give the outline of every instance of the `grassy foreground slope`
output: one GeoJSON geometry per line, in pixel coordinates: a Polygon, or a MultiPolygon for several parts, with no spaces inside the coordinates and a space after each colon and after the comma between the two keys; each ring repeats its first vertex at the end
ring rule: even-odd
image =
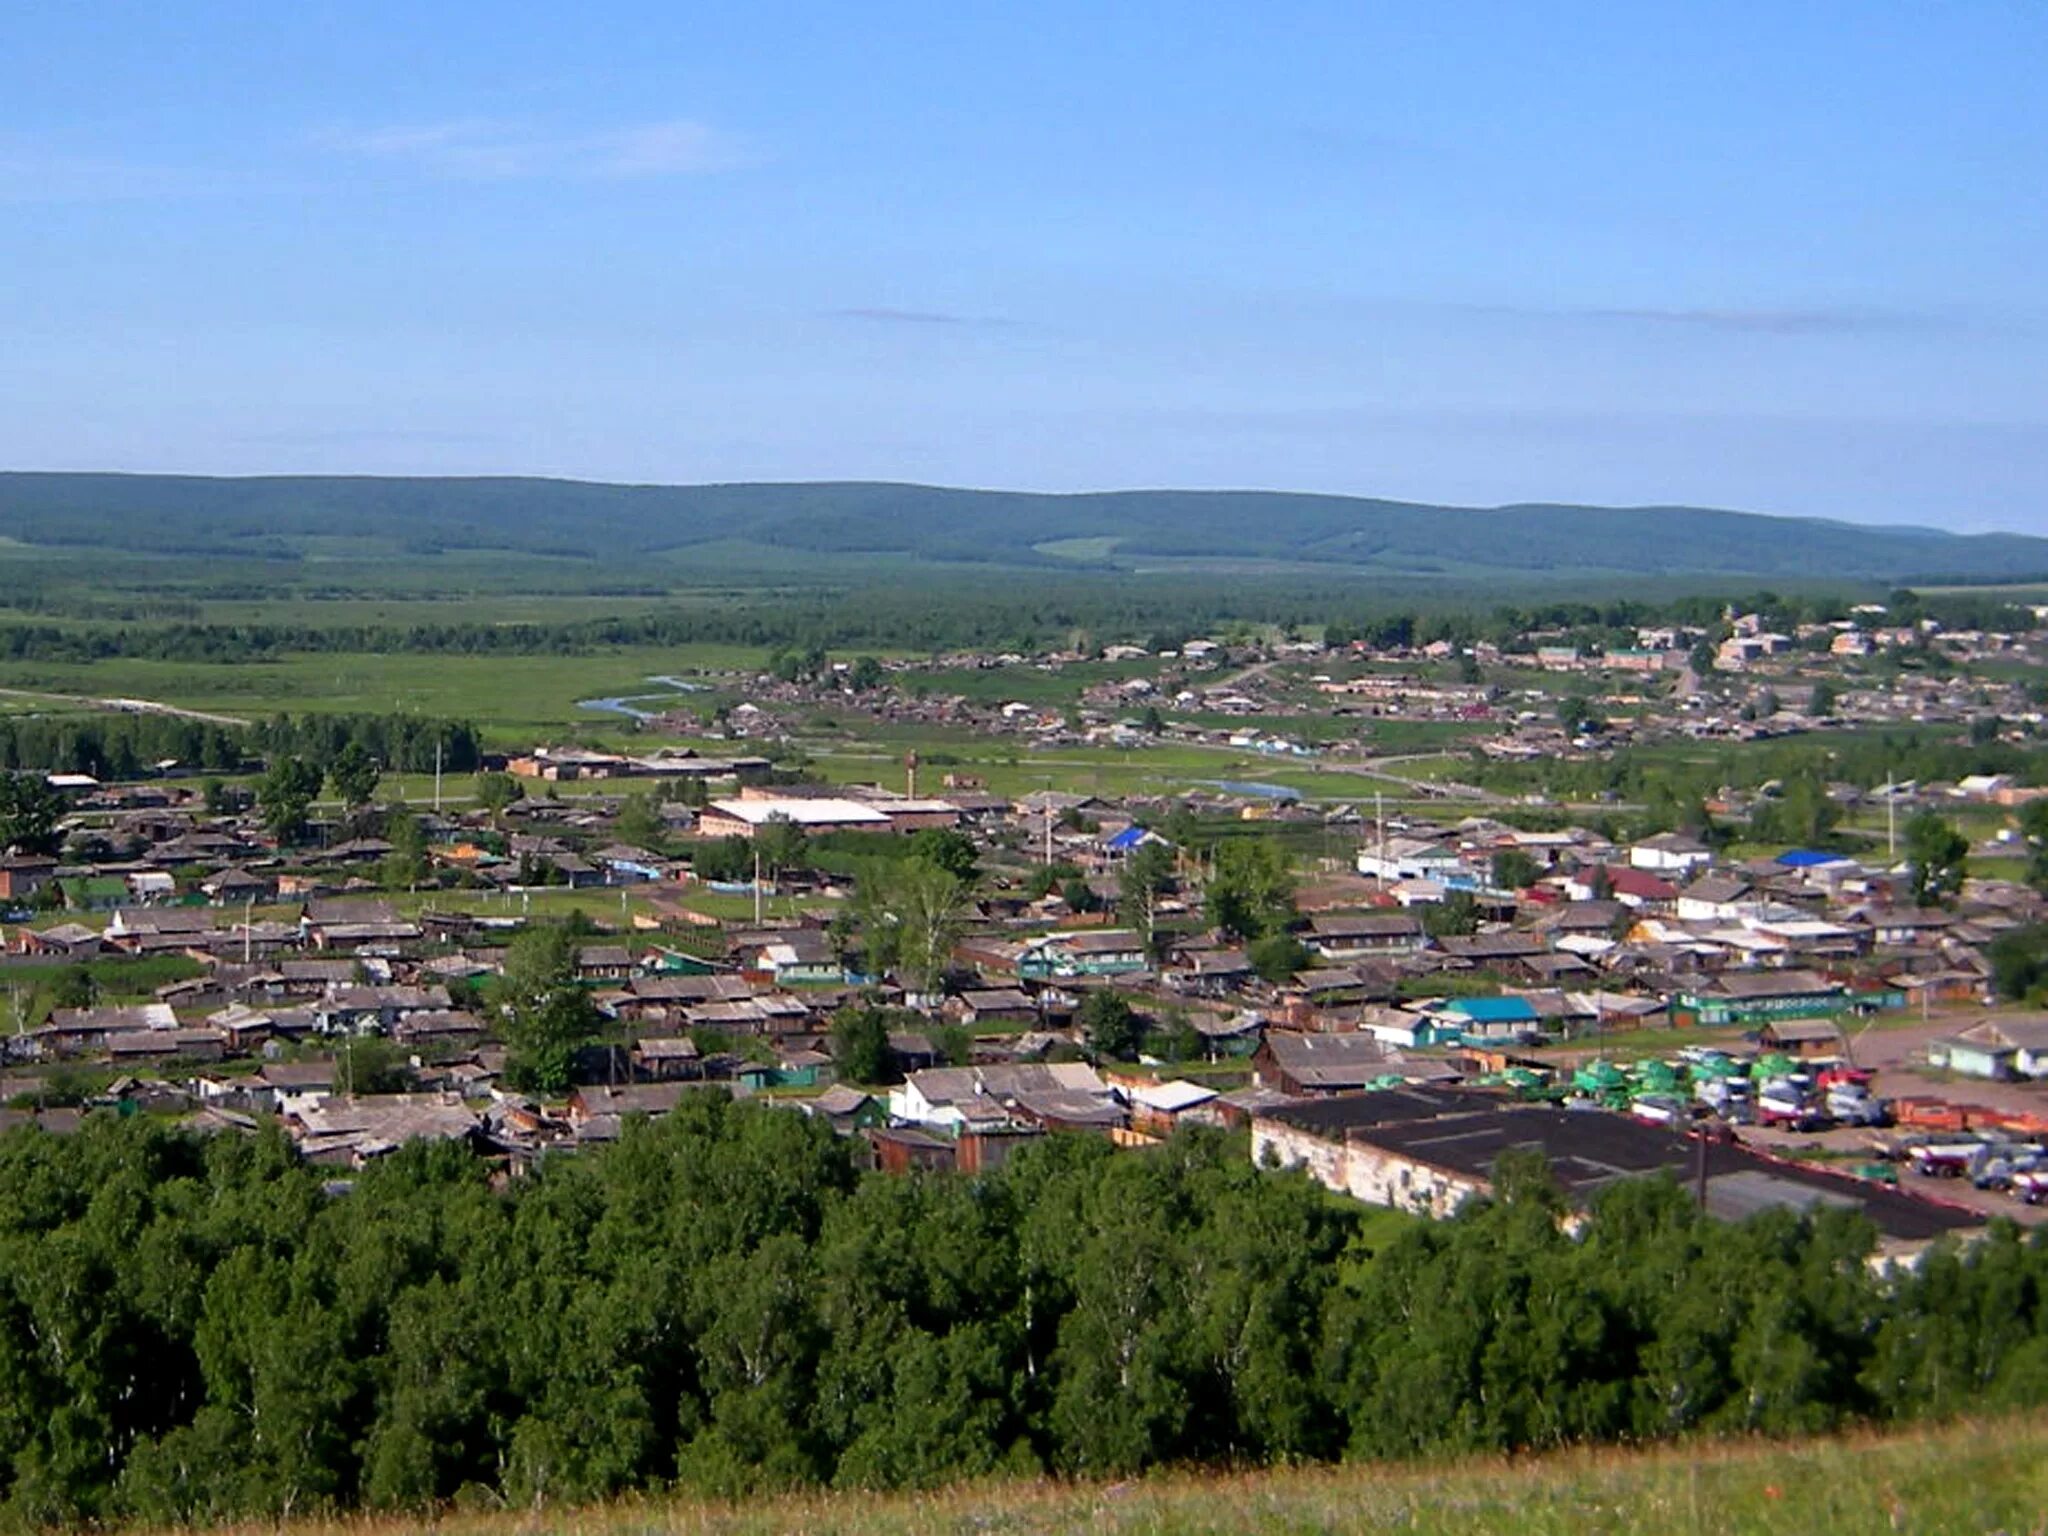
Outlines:
{"type": "MultiPolygon", "coordinates": [[[[2024,1532],[2048,1527],[2048,1424],[2017,1419],[1956,1424],[1932,1430],[1771,1445],[1746,1443],[1632,1452],[1566,1453],[1517,1462],[1481,1461],[1430,1468],[1340,1467],[1226,1476],[1175,1476],[1112,1484],[993,1484],[917,1496],[820,1495],[735,1505],[650,1501],[583,1510],[453,1515],[433,1527],[454,1536],[525,1536],[542,1531],[570,1536],[743,1536],[779,1532],[933,1536],[974,1533],[1212,1533],[1216,1536],[1380,1530],[1459,1536],[1566,1536],[1614,1533],[2024,1532]]],[[[332,1531],[364,1536],[417,1529],[417,1521],[351,1519],[330,1524],[299,1522],[281,1528],[305,1536],[332,1531]]],[[[231,1529],[252,1535],[281,1529],[264,1522],[231,1529]]]]}

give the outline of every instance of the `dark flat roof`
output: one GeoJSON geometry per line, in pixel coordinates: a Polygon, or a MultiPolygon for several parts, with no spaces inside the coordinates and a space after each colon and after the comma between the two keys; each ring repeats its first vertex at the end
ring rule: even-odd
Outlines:
{"type": "Polygon", "coordinates": [[[1497,1108],[1500,1101],[1493,1096],[1466,1090],[1411,1084],[1378,1090],[1293,1101],[1260,1112],[1261,1116],[1316,1134],[1337,1138],[1352,1132],[1497,1108]]]}
{"type": "MultiPolygon", "coordinates": [[[[1347,1128],[1347,1138],[1472,1179],[1484,1181],[1503,1152],[1520,1149],[1542,1151],[1569,1195],[1582,1202],[1614,1179],[1668,1172],[1684,1183],[1696,1175],[1699,1143],[1687,1137],[1613,1113],[1520,1106],[1347,1128]]],[[[1774,1203],[1808,1209],[1816,1205],[1851,1204],[1860,1207],[1887,1238],[1916,1242],[1983,1223],[1977,1213],[1933,1203],[1886,1186],[1760,1155],[1740,1146],[1707,1145],[1708,1207],[1717,1214],[1747,1214],[1774,1203]]]]}

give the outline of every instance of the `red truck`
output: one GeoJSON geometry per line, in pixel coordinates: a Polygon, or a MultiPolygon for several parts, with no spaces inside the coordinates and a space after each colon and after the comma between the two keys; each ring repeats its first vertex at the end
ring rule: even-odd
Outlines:
{"type": "Polygon", "coordinates": [[[1931,1143],[1911,1148],[1907,1155],[1907,1166],[1923,1177],[1959,1178],[1967,1175],[1983,1148],[1978,1142],[1963,1143],[1931,1143]]]}

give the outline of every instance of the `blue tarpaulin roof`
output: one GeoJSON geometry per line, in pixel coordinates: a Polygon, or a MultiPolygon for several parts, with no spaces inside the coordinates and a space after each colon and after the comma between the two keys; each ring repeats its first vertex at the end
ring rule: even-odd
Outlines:
{"type": "Polygon", "coordinates": [[[1146,829],[1134,825],[1119,832],[1107,840],[1105,845],[1108,850],[1116,852],[1129,852],[1142,845],[1151,835],[1146,829]]]}
{"type": "Polygon", "coordinates": [[[1777,856],[1775,863],[1794,868],[1807,868],[1842,861],[1843,855],[1808,849],[1791,849],[1777,856]]]}

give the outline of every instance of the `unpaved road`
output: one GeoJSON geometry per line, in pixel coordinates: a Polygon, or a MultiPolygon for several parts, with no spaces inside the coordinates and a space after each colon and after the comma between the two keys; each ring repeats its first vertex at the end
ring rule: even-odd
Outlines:
{"type": "Polygon", "coordinates": [[[11,688],[0,688],[0,696],[75,706],[115,713],[153,714],[227,726],[245,726],[250,723],[244,718],[188,709],[144,699],[117,697],[98,697],[52,693],[11,688]]]}

